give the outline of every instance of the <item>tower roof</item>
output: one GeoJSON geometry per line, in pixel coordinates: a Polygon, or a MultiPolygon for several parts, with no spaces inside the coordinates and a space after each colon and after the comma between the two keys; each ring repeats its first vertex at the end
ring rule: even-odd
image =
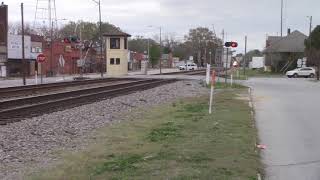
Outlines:
{"type": "Polygon", "coordinates": [[[103,34],[103,36],[113,36],[124,37],[122,36],[127,37],[131,37],[131,35],[122,31],[118,28],[108,28],[107,31],[106,30],[103,34]]]}

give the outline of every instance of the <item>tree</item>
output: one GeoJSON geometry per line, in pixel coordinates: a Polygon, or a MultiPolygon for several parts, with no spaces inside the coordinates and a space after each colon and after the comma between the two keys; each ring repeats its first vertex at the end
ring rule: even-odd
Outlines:
{"type": "Polygon", "coordinates": [[[217,37],[215,33],[212,32],[212,31],[205,27],[197,27],[199,28],[189,30],[189,34],[184,38],[188,39],[186,43],[189,43],[192,47],[192,52],[195,60],[200,66],[204,66],[204,64],[209,63],[209,60],[210,56],[209,52],[213,53],[212,54],[211,56],[215,57],[215,53],[217,48],[222,46],[222,40],[217,37]]]}
{"type": "MultiPolygon", "coordinates": [[[[16,34],[20,35],[22,34],[22,30],[21,26],[22,27],[21,23],[17,22],[12,22],[8,24],[8,33],[11,34],[16,34]]],[[[37,34],[37,31],[32,28],[30,24],[31,23],[25,23],[25,25],[24,29],[25,35],[37,34]]]]}
{"type": "Polygon", "coordinates": [[[185,43],[180,43],[176,45],[173,49],[173,55],[174,57],[178,57],[182,60],[185,59],[189,59],[190,56],[193,56],[193,50],[191,42],[183,42],[185,43]]]}
{"type": "Polygon", "coordinates": [[[252,57],[262,57],[263,55],[263,54],[260,50],[256,49],[252,50],[246,53],[245,59],[246,57],[246,62],[248,63],[252,61],[252,57]]]}
{"type": "Polygon", "coordinates": [[[160,57],[160,49],[159,45],[152,45],[150,48],[150,62],[152,66],[153,69],[154,65],[158,64],[160,57]]]}
{"type": "Polygon", "coordinates": [[[311,66],[317,66],[317,80],[319,80],[320,78],[319,74],[320,66],[320,26],[318,25],[311,33],[308,39],[305,40],[305,54],[307,55],[308,61],[308,65],[311,66]]]}
{"type": "MultiPolygon", "coordinates": [[[[141,53],[145,53],[143,52],[147,51],[148,47],[148,39],[146,39],[142,37],[139,36],[133,39],[129,40],[128,45],[129,43],[129,50],[132,51],[138,52],[141,53]]],[[[149,38],[149,43],[150,47],[154,45],[158,45],[154,40],[150,39],[149,38]]]]}
{"type": "MultiPolygon", "coordinates": [[[[80,37],[80,27],[81,29],[82,40],[88,40],[98,42],[99,38],[100,39],[99,35],[100,30],[99,27],[99,23],[87,22],[83,21],[73,22],[75,21],[70,21],[70,22],[60,29],[59,33],[62,38],[65,37],[67,37],[73,35],[78,35],[76,36],[80,37]]],[[[120,31],[122,30],[114,25],[104,22],[102,22],[102,33],[106,31],[113,31],[120,30],[120,31]]]]}

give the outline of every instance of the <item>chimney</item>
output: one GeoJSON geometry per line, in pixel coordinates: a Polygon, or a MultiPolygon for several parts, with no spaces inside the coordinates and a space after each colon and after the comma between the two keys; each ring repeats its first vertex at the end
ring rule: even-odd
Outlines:
{"type": "Polygon", "coordinates": [[[292,29],[288,28],[287,33],[287,35],[290,35],[291,34],[291,30],[292,29]]]}

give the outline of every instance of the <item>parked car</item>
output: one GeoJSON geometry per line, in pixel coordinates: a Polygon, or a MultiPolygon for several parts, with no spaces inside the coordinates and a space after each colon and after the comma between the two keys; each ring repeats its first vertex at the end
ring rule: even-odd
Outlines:
{"type": "Polygon", "coordinates": [[[316,73],[315,69],[310,67],[305,67],[307,68],[298,68],[287,72],[286,75],[286,76],[290,78],[295,77],[293,78],[303,77],[307,77],[314,78],[316,73]]]}
{"type": "Polygon", "coordinates": [[[187,70],[197,70],[198,68],[196,64],[194,63],[190,63],[186,65],[183,65],[179,66],[179,70],[186,70],[186,66],[187,68],[187,70]]]}

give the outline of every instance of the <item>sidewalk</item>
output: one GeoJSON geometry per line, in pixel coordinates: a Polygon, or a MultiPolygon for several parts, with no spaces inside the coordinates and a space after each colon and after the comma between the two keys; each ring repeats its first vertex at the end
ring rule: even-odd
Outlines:
{"type": "MultiPolygon", "coordinates": [[[[48,83],[53,83],[67,81],[73,81],[73,78],[81,76],[78,74],[75,75],[65,75],[64,77],[61,75],[54,77],[43,77],[43,84],[48,83]]],[[[23,86],[23,81],[21,77],[17,78],[12,78],[4,79],[0,79],[0,88],[10,87],[15,86],[23,86]]],[[[142,75],[141,71],[139,71],[129,72],[127,77],[145,77],[149,75],[159,74],[161,70],[157,69],[151,69],[148,71],[148,75],[142,75]]],[[[95,73],[93,74],[84,74],[83,77],[92,78],[101,78],[101,74],[99,73],[95,73]]],[[[27,85],[35,85],[36,83],[36,81],[34,77],[29,77],[26,79],[27,85]]],[[[162,69],[162,73],[166,73],[180,71],[177,69],[162,69]]],[[[40,81],[40,76],[38,76],[38,84],[40,84],[41,80],[40,81]]],[[[103,76],[104,78],[108,77],[105,73],[103,76]]]]}

